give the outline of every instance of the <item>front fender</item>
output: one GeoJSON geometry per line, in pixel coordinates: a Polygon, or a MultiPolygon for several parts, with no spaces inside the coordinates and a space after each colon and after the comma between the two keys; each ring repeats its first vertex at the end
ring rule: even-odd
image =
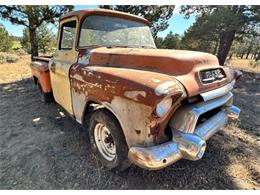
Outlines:
{"type": "Polygon", "coordinates": [[[97,66],[88,66],[79,64],[72,67],[70,73],[72,99],[72,103],[74,114],[78,122],[82,123],[84,115],[84,107],[89,101],[93,101],[102,105],[115,114],[121,125],[129,147],[134,145],[137,146],[149,146],[156,143],[158,135],[158,128],[158,123],[163,122],[154,115],[154,110],[158,102],[167,96],[171,96],[174,97],[174,102],[177,102],[185,96],[185,91],[182,85],[174,78],[164,74],[147,71],[131,69],[127,69],[97,66]]]}

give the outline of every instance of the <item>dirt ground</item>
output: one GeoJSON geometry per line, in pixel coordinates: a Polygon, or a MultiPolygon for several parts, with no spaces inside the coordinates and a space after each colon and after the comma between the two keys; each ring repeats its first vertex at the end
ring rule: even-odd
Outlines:
{"type": "Polygon", "coordinates": [[[196,162],[182,160],[162,170],[156,171],[147,171],[133,165],[126,171],[122,173],[117,173],[98,169],[96,160],[91,151],[88,137],[86,131],[72,119],[66,115],[62,109],[55,103],[45,104],[40,101],[38,90],[29,78],[30,72],[28,64],[9,64],[8,67],[0,64],[0,189],[260,189],[260,73],[244,72],[243,76],[234,89],[235,99],[235,105],[241,108],[241,121],[231,125],[219,132],[209,140],[204,158],[196,162]],[[10,72],[6,73],[7,67],[10,72]]]}

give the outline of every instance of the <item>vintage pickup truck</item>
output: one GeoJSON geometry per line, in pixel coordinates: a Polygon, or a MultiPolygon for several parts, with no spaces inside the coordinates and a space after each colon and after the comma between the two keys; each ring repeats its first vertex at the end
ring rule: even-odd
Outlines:
{"type": "Polygon", "coordinates": [[[69,115],[82,125],[89,133],[93,151],[99,160],[102,167],[111,170],[124,170],[133,163],[143,168],[153,170],[163,168],[181,159],[196,160],[201,159],[205,151],[207,140],[220,129],[226,126],[229,119],[237,119],[241,110],[233,105],[233,95],[231,91],[237,79],[241,76],[241,72],[219,65],[218,59],[213,55],[205,53],[192,51],[157,49],[151,34],[148,21],[140,17],[120,12],[101,9],[91,9],[71,12],[61,17],[58,35],[57,50],[51,58],[41,57],[35,58],[31,65],[33,80],[40,87],[44,101],[51,101],[53,96],[55,101],[65,109],[69,115]]]}

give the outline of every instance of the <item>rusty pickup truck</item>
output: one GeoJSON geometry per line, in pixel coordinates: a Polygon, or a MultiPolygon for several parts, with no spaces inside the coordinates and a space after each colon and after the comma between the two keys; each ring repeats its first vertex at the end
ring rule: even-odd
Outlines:
{"type": "Polygon", "coordinates": [[[185,159],[194,161],[202,158],[206,148],[206,141],[220,129],[226,126],[230,118],[236,121],[241,110],[233,105],[233,97],[232,90],[236,81],[241,75],[240,71],[220,66],[217,57],[208,53],[180,50],[157,49],[150,30],[148,21],[140,17],[120,12],[101,9],[90,9],[71,12],[61,17],[58,34],[57,49],[51,58],[43,57],[35,58],[31,64],[32,73],[34,82],[39,85],[42,93],[43,100],[48,101],[54,100],[66,110],[68,114],[84,127],[89,133],[91,145],[101,167],[111,170],[124,170],[133,163],[140,167],[152,170],[164,168],[181,159],[185,159]]]}

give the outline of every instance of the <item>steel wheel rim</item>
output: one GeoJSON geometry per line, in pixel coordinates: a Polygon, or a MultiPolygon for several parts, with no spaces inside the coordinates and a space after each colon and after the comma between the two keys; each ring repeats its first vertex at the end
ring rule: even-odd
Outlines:
{"type": "Polygon", "coordinates": [[[116,155],[116,147],[111,133],[107,127],[103,124],[102,123],[98,123],[95,125],[94,132],[94,137],[96,145],[99,151],[104,158],[109,161],[113,161],[115,159],[116,155]]]}

